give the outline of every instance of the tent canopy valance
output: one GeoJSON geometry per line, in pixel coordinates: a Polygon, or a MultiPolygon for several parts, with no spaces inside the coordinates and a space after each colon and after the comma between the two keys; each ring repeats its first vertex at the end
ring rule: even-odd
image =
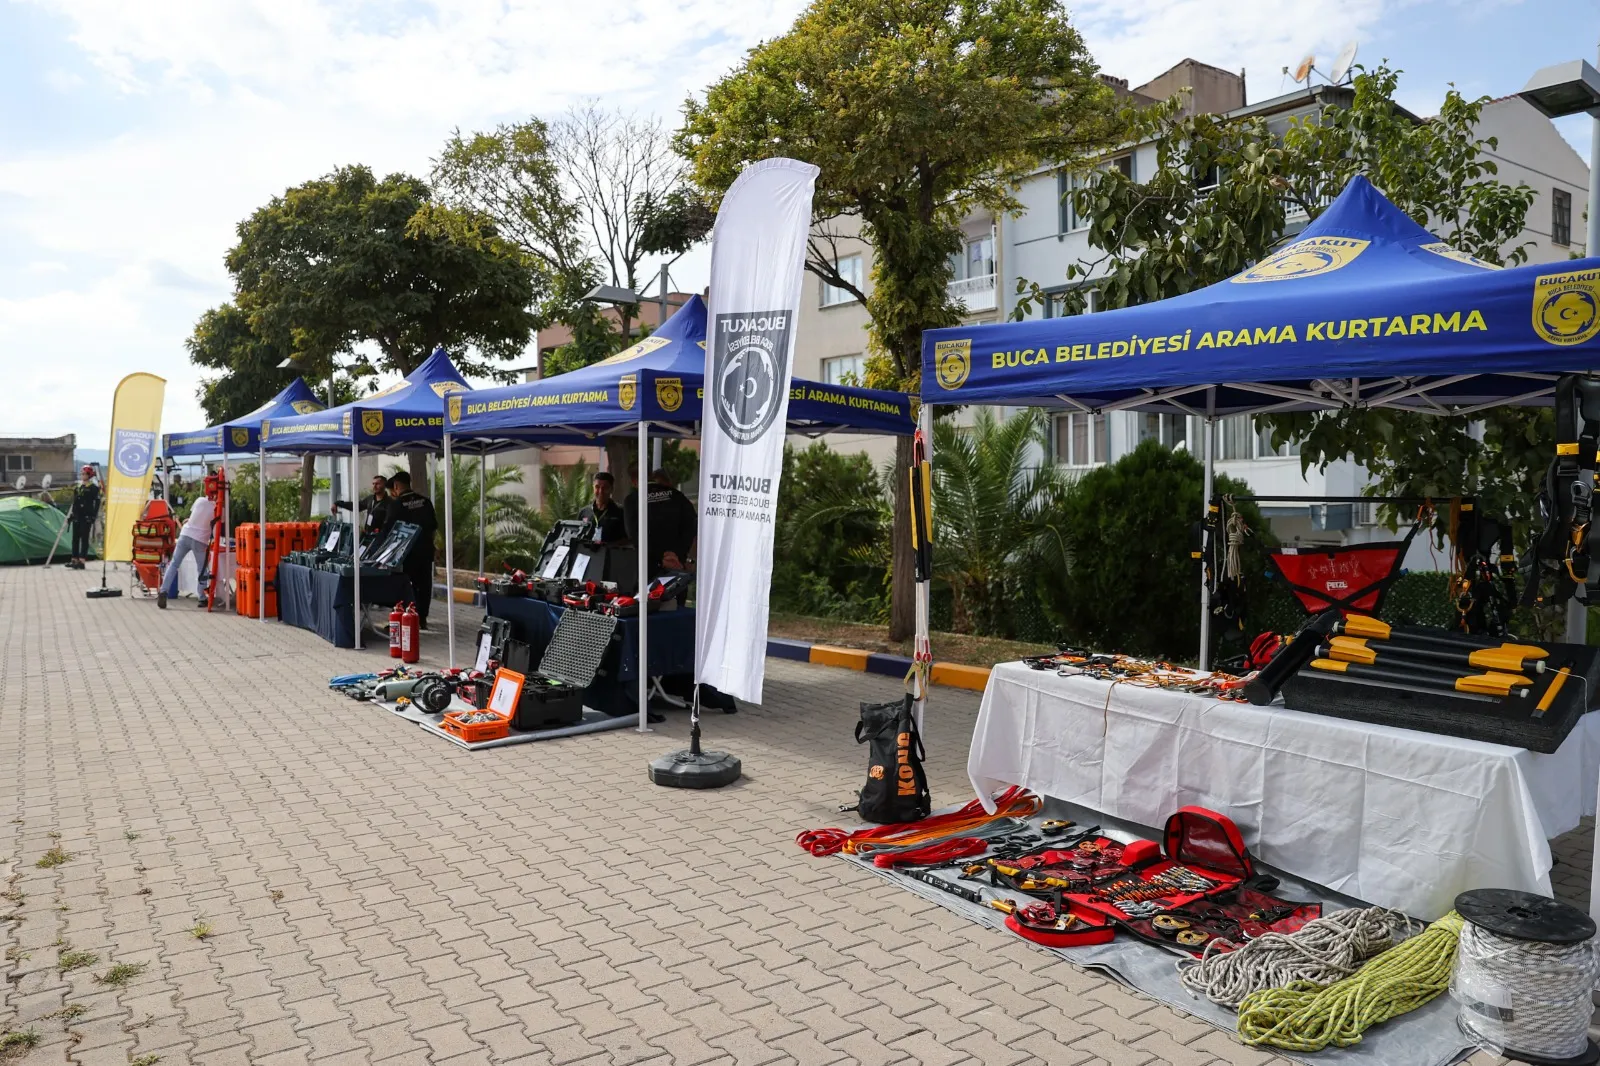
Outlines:
{"type": "Polygon", "coordinates": [[[306,414],[267,418],[261,424],[261,444],[266,450],[291,453],[348,451],[352,446],[371,451],[423,449],[436,451],[443,436],[444,397],[471,389],[443,348],[436,348],[427,360],[398,383],[382,391],[341,406],[306,414]]]}
{"type": "Polygon", "coordinates": [[[258,451],[260,430],[263,421],[317,413],[326,409],[302,378],[298,378],[257,409],[237,419],[200,431],[171,433],[163,435],[163,454],[170,456],[198,456],[234,453],[253,453],[258,451]]]}
{"type": "MultiPolygon", "coordinates": [[[[696,294],[652,335],[604,361],[544,380],[481,390],[450,399],[448,406],[449,431],[454,440],[503,438],[549,440],[553,431],[592,438],[635,429],[641,421],[684,435],[692,435],[702,416],[707,388],[705,378],[707,308],[696,294]]],[[[793,379],[791,383],[788,425],[791,432],[816,433],[835,431],[906,435],[914,431],[913,399],[905,394],[793,379]]]]}
{"type": "Polygon", "coordinates": [[[1217,415],[1361,406],[1466,414],[1501,404],[1548,404],[1558,374],[1600,368],[1600,258],[1500,269],[1447,246],[1388,201],[1366,178],[1357,176],[1321,216],[1290,243],[1229,280],[1159,302],[1090,315],[927,331],[923,341],[923,398],[932,403],[1028,405],[1087,411],[1135,410],[1217,415]]]}

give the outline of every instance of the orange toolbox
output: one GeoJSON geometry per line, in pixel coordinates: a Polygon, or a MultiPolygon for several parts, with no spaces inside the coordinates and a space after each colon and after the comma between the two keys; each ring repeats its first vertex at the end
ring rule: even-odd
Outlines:
{"type": "Polygon", "coordinates": [[[508,737],[510,732],[510,718],[494,712],[474,710],[446,713],[440,724],[442,729],[468,743],[474,743],[508,737]],[[465,715],[477,715],[486,713],[495,714],[497,721],[466,723],[460,720],[465,715]]]}

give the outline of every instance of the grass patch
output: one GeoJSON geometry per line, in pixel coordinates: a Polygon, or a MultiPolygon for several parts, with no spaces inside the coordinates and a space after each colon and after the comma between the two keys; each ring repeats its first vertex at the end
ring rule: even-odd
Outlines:
{"type": "Polygon", "coordinates": [[[47,869],[56,867],[66,863],[73,857],[57,845],[51,847],[34,865],[38,868],[47,869]]]}
{"type": "Polygon", "coordinates": [[[7,948],[4,955],[5,960],[16,962],[25,961],[31,958],[31,952],[22,949],[18,946],[13,945],[7,948]]]}
{"type": "Polygon", "coordinates": [[[37,1045],[40,1039],[39,1035],[33,1028],[25,1030],[0,1032],[0,1062],[5,1062],[15,1058],[19,1058],[37,1045]]]}
{"type": "MultiPolygon", "coordinates": [[[[887,627],[805,616],[774,611],[769,620],[769,635],[864,650],[884,654],[911,655],[913,641],[893,642],[889,640],[887,627]]],[[[971,635],[936,632],[932,636],[936,661],[981,666],[1017,659],[1025,655],[1047,654],[1055,650],[1054,646],[971,635]]]]}
{"type": "Polygon", "coordinates": [[[13,888],[0,894],[0,898],[14,905],[21,905],[26,898],[24,893],[17,889],[13,888]]]}
{"type": "Polygon", "coordinates": [[[161,1055],[152,1053],[140,1056],[131,1060],[130,1066],[154,1066],[161,1061],[161,1055]]]}
{"type": "Polygon", "coordinates": [[[95,977],[96,983],[119,988],[124,987],[147,969],[146,964],[119,963],[112,966],[108,971],[95,977]]]}
{"type": "Polygon", "coordinates": [[[147,886],[139,889],[136,894],[143,896],[147,896],[153,894],[153,889],[147,886]]]}
{"type": "Polygon", "coordinates": [[[99,956],[95,953],[87,951],[72,949],[65,949],[60,955],[58,961],[58,971],[64,974],[68,972],[90,966],[99,960],[99,956]]]}
{"type": "Polygon", "coordinates": [[[61,833],[52,831],[47,834],[50,839],[55,840],[59,840],[61,837],[61,833]]]}
{"type": "Polygon", "coordinates": [[[138,832],[133,831],[125,831],[125,839],[131,842],[139,839],[140,835],[138,832]]]}
{"type": "Polygon", "coordinates": [[[190,934],[196,939],[204,941],[216,935],[213,927],[206,919],[200,918],[189,930],[190,934]]]}
{"type": "Polygon", "coordinates": [[[282,901],[284,897],[284,893],[280,890],[271,890],[269,897],[272,902],[276,903],[282,901]]]}
{"type": "Polygon", "coordinates": [[[71,1004],[44,1016],[49,1019],[58,1019],[64,1022],[69,1022],[87,1013],[87,1008],[81,1004],[71,1004]]]}

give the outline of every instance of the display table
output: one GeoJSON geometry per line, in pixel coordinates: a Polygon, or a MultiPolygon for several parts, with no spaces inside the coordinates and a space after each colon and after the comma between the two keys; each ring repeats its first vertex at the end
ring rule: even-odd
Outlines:
{"type": "Polygon", "coordinates": [[[1336,891],[1431,920],[1449,911],[1456,893],[1470,888],[1501,887],[1550,894],[1550,839],[1577,826],[1582,815],[1594,813],[1594,782],[1600,772],[1600,715],[1586,715],[1555,754],[1303,713],[1032,670],[1019,662],[996,665],[986,687],[969,754],[968,775],[980,798],[1011,783],[1148,827],[1158,827],[1180,805],[1201,805],[1232,816],[1262,861],[1336,891]]]}
{"type": "MultiPolygon", "coordinates": [[[[652,677],[694,673],[695,616],[692,607],[653,613],[649,615],[649,672],[652,677]]],[[[553,631],[567,608],[531,598],[489,594],[485,614],[511,620],[513,637],[531,644],[535,663],[541,657],[553,631]]],[[[615,666],[614,679],[620,682],[635,681],[638,676],[638,618],[618,619],[619,659],[615,666]]]]}
{"type": "MultiPolygon", "coordinates": [[[[354,578],[281,561],[277,567],[276,586],[280,622],[315,632],[338,648],[355,647],[353,610],[354,578]]],[[[400,573],[381,576],[362,576],[361,590],[364,603],[392,607],[395,603],[414,599],[414,591],[410,580],[400,573]]]]}

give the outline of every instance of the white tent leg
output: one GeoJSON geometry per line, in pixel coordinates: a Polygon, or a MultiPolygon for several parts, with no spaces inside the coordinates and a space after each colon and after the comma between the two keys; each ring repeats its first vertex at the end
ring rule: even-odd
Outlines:
{"type": "Polygon", "coordinates": [[[448,664],[452,669],[455,665],[454,568],[453,542],[454,538],[453,513],[453,466],[451,433],[445,432],[443,436],[443,505],[445,516],[446,613],[447,623],[448,664]]]}
{"type": "Polygon", "coordinates": [[[637,459],[641,481],[637,481],[634,487],[639,509],[637,520],[638,536],[636,545],[638,580],[637,594],[639,643],[638,648],[638,732],[649,732],[648,709],[650,682],[648,667],[648,594],[649,590],[648,465],[649,422],[641,420],[637,433],[637,459]]]}
{"type": "MultiPolygon", "coordinates": [[[[361,506],[359,498],[359,491],[352,491],[352,531],[351,544],[353,583],[353,601],[352,608],[354,625],[353,646],[356,651],[363,647],[362,636],[362,623],[364,615],[361,594],[361,561],[360,557],[361,527],[361,506]]],[[[359,446],[352,442],[350,457],[350,487],[355,490],[359,488],[355,480],[359,461],[359,446]]]]}
{"type": "MultiPolygon", "coordinates": [[[[232,553],[231,534],[231,476],[228,465],[228,454],[225,449],[222,458],[223,482],[226,488],[219,503],[223,510],[223,543],[217,547],[218,570],[222,570],[221,563],[223,558],[232,553]]],[[[221,585],[218,573],[212,573],[210,587],[206,590],[209,600],[214,610],[216,597],[221,585]]]]}
{"type": "Polygon", "coordinates": [[[1215,440],[1214,390],[1208,390],[1207,413],[1202,425],[1204,475],[1203,479],[1202,524],[1201,610],[1198,666],[1203,671],[1210,668],[1209,626],[1210,612],[1210,592],[1205,570],[1205,554],[1209,549],[1209,532],[1204,524],[1209,515],[1209,505],[1213,493],[1215,440]]]}
{"type": "MultiPolygon", "coordinates": [[[[925,651],[930,655],[929,674],[927,680],[931,680],[931,627],[930,614],[931,576],[930,580],[916,582],[914,655],[925,651]]],[[[923,404],[920,409],[918,423],[923,436],[925,453],[930,469],[934,458],[933,447],[933,404],[923,404]]],[[[918,679],[914,714],[919,733],[925,737],[925,713],[930,687],[918,679]]],[[[931,529],[932,518],[930,513],[929,524],[931,529]]]]}
{"type": "MultiPolygon", "coordinates": [[[[485,469],[486,457],[480,451],[478,469],[478,513],[479,527],[477,572],[479,577],[483,577],[485,568],[486,534],[486,507],[485,494],[486,476],[485,469]]],[[[447,457],[447,475],[449,461],[447,457]]]]}
{"type": "Polygon", "coordinates": [[[263,437],[260,444],[258,472],[259,505],[258,518],[258,571],[257,594],[258,618],[265,623],[265,589],[266,569],[265,530],[267,514],[267,502],[264,439],[263,437]]]}

